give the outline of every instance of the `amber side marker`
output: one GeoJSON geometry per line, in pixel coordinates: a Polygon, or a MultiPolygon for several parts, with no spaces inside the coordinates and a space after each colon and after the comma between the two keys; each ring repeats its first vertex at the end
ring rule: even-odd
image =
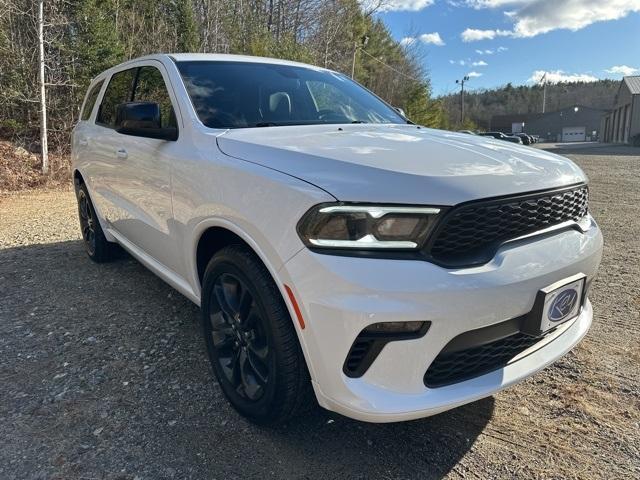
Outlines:
{"type": "Polygon", "coordinates": [[[300,309],[296,299],[291,289],[288,285],[284,284],[285,289],[293,306],[296,315],[301,329],[305,329],[305,323],[300,309]]]}

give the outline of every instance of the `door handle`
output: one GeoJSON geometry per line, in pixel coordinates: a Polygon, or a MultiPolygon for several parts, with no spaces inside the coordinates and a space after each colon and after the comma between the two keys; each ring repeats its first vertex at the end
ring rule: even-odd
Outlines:
{"type": "Polygon", "coordinates": [[[83,138],[81,140],[80,138],[78,142],[80,146],[87,146],[88,144],[88,140],[83,138]]]}
{"type": "Polygon", "coordinates": [[[123,160],[128,158],[128,155],[127,151],[123,148],[116,150],[116,154],[117,158],[122,159],[124,159],[123,160]]]}

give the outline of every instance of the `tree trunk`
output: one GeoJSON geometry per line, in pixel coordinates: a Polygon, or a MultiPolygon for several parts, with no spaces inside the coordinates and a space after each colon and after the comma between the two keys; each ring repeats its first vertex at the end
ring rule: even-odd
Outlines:
{"type": "Polygon", "coordinates": [[[48,149],[47,140],[47,118],[46,103],[45,80],[44,38],[43,26],[44,22],[43,16],[43,4],[44,0],[38,0],[38,32],[39,54],[39,76],[40,98],[40,133],[41,145],[42,167],[42,174],[47,174],[49,169],[48,149]]]}

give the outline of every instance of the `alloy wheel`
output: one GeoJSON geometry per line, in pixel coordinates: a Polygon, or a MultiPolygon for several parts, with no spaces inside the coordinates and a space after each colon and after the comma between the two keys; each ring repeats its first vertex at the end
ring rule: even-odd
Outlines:
{"type": "Polygon", "coordinates": [[[233,274],[224,273],[216,278],[210,302],[209,319],[211,340],[216,353],[217,360],[226,379],[240,396],[250,401],[257,401],[263,396],[270,378],[270,351],[264,326],[264,316],[245,282],[233,274]]]}

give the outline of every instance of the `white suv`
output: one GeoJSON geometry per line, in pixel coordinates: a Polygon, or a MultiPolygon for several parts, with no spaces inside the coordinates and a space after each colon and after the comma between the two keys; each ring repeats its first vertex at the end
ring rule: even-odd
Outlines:
{"type": "Polygon", "coordinates": [[[283,421],[316,401],[323,407],[360,420],[384,423],[427,416],[482,398],[522,380],[566,354],[586,334],[593,316],[586,293],[600,262],[603,237],[588,211],[587,178],[570,160],[543,151],[486,138],[419,127],[343,74],[312,66],[271,59],[226,55],[174,54],[135,59],[102,73],[91,83],[73,137],[73,170],[83,236],[89,256],[98,263],[111,259],[116,242],[165,281],[201,307],[203,332],[214,373],[228,399],[241,414],[262,423],[283,421]]]}

